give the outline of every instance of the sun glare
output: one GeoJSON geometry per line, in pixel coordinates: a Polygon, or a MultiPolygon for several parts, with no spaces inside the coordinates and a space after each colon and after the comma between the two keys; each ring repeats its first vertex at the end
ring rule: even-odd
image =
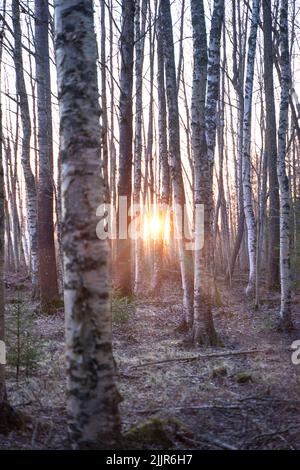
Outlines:
{"type": "Polygon", "coordinates": [[[170,237],[170,220],[169,213],[165,214],[160,214],[155,211],[154,212],[145,214],[143,218],[143,238],[145,241],[150,240],[157,240],[161,239],[165,241],[168,241],[170,237]]]}

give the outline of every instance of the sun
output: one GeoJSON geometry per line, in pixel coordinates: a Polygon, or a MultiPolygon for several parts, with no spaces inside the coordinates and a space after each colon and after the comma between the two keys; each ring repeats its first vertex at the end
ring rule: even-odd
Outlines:
{"type": "Polygon", "coordinates": [[[157,240],[161,239],[165,241],[169,240],[170,236],[170,219],[168,213],[160,213],[156,210],[146,213],[143,217],[143,238],[145,241],[150,240],[157,240]]]}

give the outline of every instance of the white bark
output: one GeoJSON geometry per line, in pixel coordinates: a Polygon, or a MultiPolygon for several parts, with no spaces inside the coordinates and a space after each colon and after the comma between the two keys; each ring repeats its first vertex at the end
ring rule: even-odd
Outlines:
{"type": "Polygon", "coordinates": [[[102,151],[103,171],[103,175],[105,186],[104,195],[105,193],[105,200],[108,204],[110,201],[110,190],[109,186],[108,165],[108,125],[107,104],[106,81],[106,44],[105,7],[105,0],[100,0],[101,31],[101,98],[102,114],[101,119],[101,135],[102,151]]]}
{"type": "Polygon", "coordinates": [[[31,169],[30,160],[30,145],[31,131],[30,116],[27,95],[24,77],[22,53],[21,33],[19,3],[17,0],[12,0],[12,9],[14,36],[14,58],[16,74],[16,88],[20,101],[20,108],[22,127],[22,150],[21,161],[23,169],[27,195],[28,227],[30,239],[31,257],[31,267],[33,294],[36,295],[38,286],[38,261],[37,238],[37,199],[35,179],[31,169]]]}
{"type": "Polygon", "coordinates": [[[93,19],[93,0],[55,0],[56,51],[60,116],[60,125],[62,168],[63,225],[62,232],[64,254],[66,331],[67,384],[68,392],[67,401],[70,435],[74,448],[108,448],[115,445],[120,429],[118,410],[119,397],[114,381],[115,370],[111,342],[111,315],[108,288],[108,244],[96,237],[97,216],[95,211],[102,201],[104,188],[100,165],[100,127],[99,123],[100,109],[98,101],[97,72],[97,50],[93,19]]]}
{"type": "MultiPolygon", "coordinates": [[[[185,202],[185,194],[183,181],[181,164],[180,143],[179,116],[176,83],[176,76],[171,12],[170,11],[170,0],[161,0],[159,10],[159,25],[163,39],[163,49],[165,64],[166,89],[168,112],[169,161],[173,192],[175,205],[183,210],[185,202]]],[[[187,326],[191,326],[193,321],[193,263],[191,253],[185,250],[184,245],[184,241],[182,238],[178,240],[179,257],[183,294],[183,305],[184,321],[187,326]]],[[[179,211],[175,210],[175,225],[181,234],[181,219],[179,211]]]]}
{"type": "Polygon", "coordinates": [[[288,121],[289,94],[291,81],[290,74],[289,39],[288,38],[288,0],[281,0],[280,11],[280,58],[281,80],[281,93],[280,110],[278,132],[278,148],[277,173],[279,182],[280,198],[280,270],[281,292],[281,306],[280,315],[282,327],[287,328],[291,327],[291,283],[290,260],[290,201],[289,180],[286,171],[286,165],[285,161],[287,148],[286,145],[288,121]]]}
{"type": "Polygon", "coordinates": [[[257,33],[259,14],[260,0],[253,0],[252,7],[252,12],[251,25],[248,42],[248,50],[246,76],[244,98],[243,138],[243,146],[242,151],[243,153],[242,166],[244,209],[246,223],[247,227],[249,259],[249,275],[248,284],[246,290],[247,295],[253,293],[255,287],[256,269],[256,245],[257,241],[256,224],[252,203],[251,163],[251,127],[252,105],[253,84],[255,61],[257,33]]]}
{"type": "Polygon", "coordinates": [[[217,337],[214,327],[211,309],[214,289],[213,268],[213,238],[212,227],[213,205],[213,169],[216,134],[216,112],[219,90],[220,66],[220,46],[221,32],[224,14],[224,0],[215,0],[210,35],[208,59],[206,50],[207,50],[204,7],[202,2],[192,0],[191,4],[192,12],[194,60],[192,106],[192,140],[194,163],[194,181],[195,225],[198,226],[198,212],[196,208],[198,204],[204,204],[204,247],[200,250],[196,250],[194,254],[194,324],[193,333],[194,341],[216,345],[217,337]]]}

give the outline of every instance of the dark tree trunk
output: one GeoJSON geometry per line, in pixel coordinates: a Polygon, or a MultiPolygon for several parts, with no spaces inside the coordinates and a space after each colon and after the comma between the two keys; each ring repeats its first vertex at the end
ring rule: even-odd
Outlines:
{"type": "Polygon", "coordinates": [[[272,23],[271,0],[266,0],[262,2],[263,4],[263,17],[264,49],[264,77],[265,95],[266,117],[265,146],[268,162],[269,190],[269,234],[268,257],[268,268],[267,281],[269,289],[279,285],[279,188],[277,173],[277,146],[276,123],[274,93],[273,66],[273,58],[272,23]]]}
{"type": "MultiPolygon", "coordinates": [[[[133,153],[132,149],[133,133],[133,120],[132,101],[133,77],[134,28],[135,0],[122,0],[122,21],[121,44],[120,100],[119,137],[119,167],[118,190],[118,197],[125,197],[127,200],[127,209],[131,203],[132,181],[132,167],[133,153]]],[[[132,294],[131,252],[131,241],[128,237],[127,232],[127,239],[118,239],[117,247],[118,285],[121,295],[127,296],[132,294]]],[[[130,217],[127,212],[127,228],[130,222],[130,217]]],[[[121,208],[118,207],[118,214],[121,208]]]]}
{"type": "Polygon", "coordinates": [[[50,68],[48,35],[49,13],[47,0],[35,0],[35,25],[36,59],[37,93],[38,125],[38,147],[39,151],[38,180],[38,242],[39,264],[40,293],[41,307],[43,311],[51,311],[59,296],[58,289],[54,235],[53,210],[53,151],[51,97],[50,68]]]}

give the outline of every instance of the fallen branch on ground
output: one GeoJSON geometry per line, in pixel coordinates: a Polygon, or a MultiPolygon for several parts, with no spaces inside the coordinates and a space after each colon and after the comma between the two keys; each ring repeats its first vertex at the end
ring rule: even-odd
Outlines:
{"type": "Polygon", "coordinates": [[[228,450],[238,450],[238,448],[232,445],[222,441],[212,436],[205,435],[200,438],[202,441],[206,441],[211,444],[223,449],[228,450]]]}
{"type": "Polygon", "coordinates": [[[161,407],[149,409],[145,409],[137,410],[135,411],[139,414],[152,414],[157,413],[163,410],[164,411],[170,411],[175,412],[173,411],[194,410],[219,410],[217,409],[224,410],[228,410],[226,409],[235,410],[240,409],[243,407],[242,406],[238,404],[218,405],[209,405],[205,404],[203,405],[185,405],[177,407],[161,407]]]}
{"type": "MultiPolygon", "coordinates": [[[[255,354],[260,353],[265,353],[267,354],[275,351],[271,349],[251,349],[253,350],[248,350],[228,351],[212,353],[204,354],[200,354],[196,356],[178,357],[164,359],[157,361],[151,361],[140,364],[130,366],[127,370],[128,371],[132,369],[156,365],[173,362],[180,362],[185,361],[189,362],[198,360],[203,359],[221,357],[225,357],[241,355],[255,354]]],[[[279,351],[277,350],[274,352],[278,353],[279,351]]]]}

